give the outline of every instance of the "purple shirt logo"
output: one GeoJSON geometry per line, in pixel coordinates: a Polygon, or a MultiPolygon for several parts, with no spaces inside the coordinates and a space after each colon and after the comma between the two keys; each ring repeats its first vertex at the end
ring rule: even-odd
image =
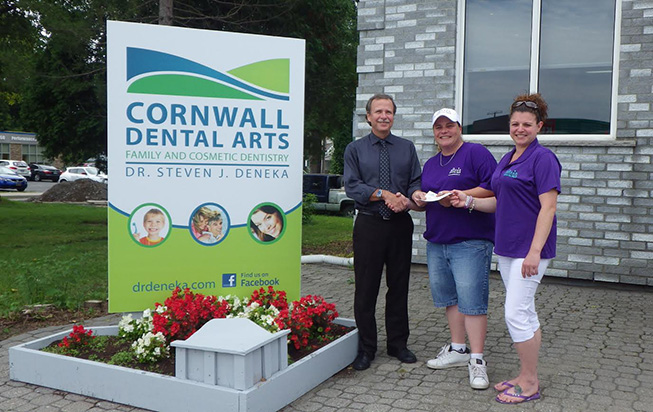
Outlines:
{"type": "Polygon", "coordinates": [[[517,178],[518,176],[518,174],[516,170],[507,170],[504,174],[504,176],[513,178],[517,178]]]}

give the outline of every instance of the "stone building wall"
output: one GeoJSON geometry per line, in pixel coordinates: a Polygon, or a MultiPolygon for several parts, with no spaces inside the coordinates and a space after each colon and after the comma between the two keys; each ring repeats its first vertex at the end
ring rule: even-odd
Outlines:
{"type": "MultiPolygon", "coordinates": [[[[558,255],[546,273],[553,276],[653,286],[653,168],[651,161],[653,150],[653,4],[650,0],[620,0],[622,9],[619,60],[617,135],[616,141],[576,143],[571,142],[543,143],[555,152],[562,164],[562,190],[558,205],[558,255]]],[[[383,92],[394,96],[398,107],[393,132],[414,142],[422,164],[436,153],[430,121],[434,109],[455,106],[458,0],[360,0],[357,25],[359,30],[357,109],[354,118],[354,136],[359,137],[369,132],[369,127],[365,121],[365,103],[374,93],[383,92]]],[[[422,237],[425,227],[423,214],[413,213],[415,224],[413,262],[426,263],[425,242],[422,237]]],[[[512,147],[505,142],[483,141],[497,159],[512,147]]]]}

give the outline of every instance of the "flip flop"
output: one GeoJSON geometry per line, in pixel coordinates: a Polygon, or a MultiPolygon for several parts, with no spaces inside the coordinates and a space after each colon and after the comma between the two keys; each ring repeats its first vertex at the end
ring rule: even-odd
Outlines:
{"type": "Polygon", "coordinates": [[[514,387],[515,386],[508,381],[504,381],[494,386],[495,390],[502,392],[506,390],[514,387]],[[498,385],[502,386],[502,389],[497,389],[497,386],[500,386],[498,385]]]}
{"type": "Polygon", "coordinates": [[[515,385],[515,389],[517,393],[513,394],[507,392],[510,388],[503,391],[502,394],[517,400],[512,402],[502,400],[499,395],[494,399],[498,402],[504,404],[518,404],[539,399],[541,398],[539,390],[535,394],[528,396],[521,395],[521,388],[519,385],[515,385]]]}

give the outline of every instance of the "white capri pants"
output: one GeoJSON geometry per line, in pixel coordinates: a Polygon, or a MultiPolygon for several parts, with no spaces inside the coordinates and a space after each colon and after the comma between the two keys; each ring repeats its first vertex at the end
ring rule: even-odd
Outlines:
{"type": "Polygon", "coordinates": [[[521,273],[521,270],[524,258],[513,258],[502,256],[498,256],[498,262],[499,270],[506,290],[505,309],[505,319],[507,327],[513,342],[517,343],[526,341],[533,338],[535,332],[541,327],[535,309],[534,296],[538,286],[551,260],[552,259],[541,259],[538,268],[538,275],[524,278],[521,273]]]}

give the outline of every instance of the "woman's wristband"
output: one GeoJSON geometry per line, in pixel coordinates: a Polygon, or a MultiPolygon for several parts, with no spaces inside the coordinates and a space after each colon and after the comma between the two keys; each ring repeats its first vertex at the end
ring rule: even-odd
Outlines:
{"type": "Polygon", "coordinates": [[[473,210],[475,205],[473,196],[469,195],[468,195],[465,202],[465,207],[468,208],[470,214],[473,210]]]}

